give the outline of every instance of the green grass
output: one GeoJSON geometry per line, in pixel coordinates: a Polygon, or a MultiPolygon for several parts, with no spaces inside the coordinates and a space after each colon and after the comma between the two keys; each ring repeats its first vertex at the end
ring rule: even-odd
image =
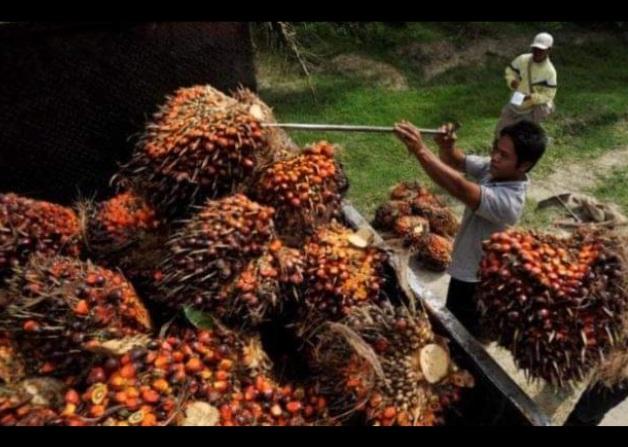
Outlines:
{"type": "Polygon", "coordinates": [[[520,226],[537,231],[547,230],[553,223],[556,219],[565,220],[562,209],[558,207],[552,206],[540,209],[537,208],[538,202],[527,197],[523,215],[519,223],[520,226]]]}
{"type": "MultiPolygon", "coordinates": [[[[531,35],[539,28],[539,24],[483,23],[464,26],[418,23],[402,29],[392,29],[381,24],[371,24],[364,36],[336,35],[324,24],[304,25],[298,29],[307,50],[326,59],[345,52],[354,52],[393,65],[407,77],[410,88],[406,91],[392,91],[326,70],[323,63],[313,74],[316,98],[312,94],[307,83],[294,64],[283,56],[262,50],[257,53],[261,96],[274,110],[279,120],[297,122],[390,125],[399,119],[407,119],[422,127],[435,127],[448,120],[460,121],[463,126],[459,133],[460,146],[471,153],[487,153],[496,121],[509,94],[503,79],[503,70],[509,60],[495,56],[489,57],[485,64],[455,68],[426,82],[418,74],[417,68],[400,58],[396,50],[411,41],[431,41],[445,38],[462,39],[469,37],[531,35]]],[[[553,141],[533,174],[533,179],[549,174],[566,162],[593,159],[608,150],[626,144],[628,113],[628,73],[625,69],[625,44],[618,37],[610,36],[605,42],[589,43],[577,46],[564,42],[552,57],[559,76],[557,111],[545,125],[553,141]]],[[[344,148],[341,157],[351,181],[349,198],[369,218],[378,204],[385,200],[389,188],[399,181],[413,179],[428,181],[418,164],[392,136],[369,134],[292,132],[291,136],[299,145],[326,138],[344,148]]],[[[564,24],[543,24],[559,38],[561,30],[575,28],[564,24]]],[[[610,187],[604,198],[621,200],[620,187],[610,187]]],[[[533,224],[532,207],[528,207],[524,221],[533,224]]],[[[625,173],[613,178],[613,182],[625,180],[625,173]]]]}
{"type": "Polygon", "coordinates": [[[615,202],[619,206],[624,214],[628,216],[628,188],[625,187],[628,183],[628,168],[614,169],[607,178],[605,178],[603,183],[591,192],[599,199],[615,202]]]}

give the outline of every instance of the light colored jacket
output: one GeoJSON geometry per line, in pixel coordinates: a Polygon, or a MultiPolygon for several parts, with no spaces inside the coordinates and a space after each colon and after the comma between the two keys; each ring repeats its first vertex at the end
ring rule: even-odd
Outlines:
{"type": "Polygon", "coordinates": [[[530,94],[531,98],[527,100],[520,106],[511,105],[514,111],[521,113],[528,113],[533,107],[544,104],[553,107],[553,103],[557,90],[557,74],[555,69],[549,58],[540,63],[533,62],[531,53],[521,55],[514,59],[511,63],[505,70],[505,76],[509,89],[512,81],[517,80],[521,81],[517,90],[526,95],[530,94]],[[528,65],[530,64],[531,80],[528,79],[528,65]]]}

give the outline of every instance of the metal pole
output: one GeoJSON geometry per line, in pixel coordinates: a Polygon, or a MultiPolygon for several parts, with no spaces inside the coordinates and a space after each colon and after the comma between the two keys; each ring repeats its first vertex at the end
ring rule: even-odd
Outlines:
{"type": "MultiPolygon", "coordinates": [[[[279,128],[295,130],[318,131],[333,131],[356,132],[387,133],[392,133],[395,127],[379,126],[349,125],[315,124],[287,123],[263,123],[261,127],[274,128],[279,128]]],[[[432,135],[443,134],[438,129],[418,129],[423,134],[432,135]]]]}

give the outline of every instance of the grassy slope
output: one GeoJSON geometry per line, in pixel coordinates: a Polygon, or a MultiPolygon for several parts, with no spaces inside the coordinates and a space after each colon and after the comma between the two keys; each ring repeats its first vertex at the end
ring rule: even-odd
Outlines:
{"type": "MultiPolygon", "coordinates": [[[[393,65],[408,78],[410,90],[395,92],[324,70],[317,70],[313,77],[317,93],[315,101],[307,85],[294,66],[280,56],[260,50],[258,56],[261,86],[260,94],[274,109],[279,119],[284,121],[346,123],[388,125],[399,119],[407,119],[423,127],[434,127],[447,120],[456,120],[464,124],[459,134],[461,147],[473,153],[486,153],[497,117],[508,96],[502,73],[508,59],[491,56],[485,64],[456,68],[425,82],[417,75],[414,67],[396,55],[397,48],[412,41],[432,41],[445,38],[457,43],[476,36],[491,36],[532,35],[539,26],[532,24],[517,25],[507,23],[468,25],[417,23],[405,29],[392,29],[379,24],[369,25],[370,34],[362,39],[347,35],[332,34],[325,24],[304,25],[300,30],[302,42],[321,60],[328,60],[335,55],[347,52],[355,52],[393,65]]],[[[613,36],[609,41],[577,45],[562,41],[552,58],[559,74],[558,110],[546,127],[554,142],[534,172],[533,178],[547,174],[567,161],[593,158],[606,151],[626,143],[625,132],[628,115],[628,74],[625,70],[625,44],[613,36]]],[[[301,144],[325,138],[344,147],[342,157],[351,181],[350,198],[368,217],[386,197],[388,188],[402,179],[427,179],[417,164],[391,136],[367,134],[293,132],[292,137],[301,144]]],[[[599,194],[606,199],[615,199],[623,194],[621,184],[610,185],[599,194]]],[[[557,39],[568,26],[545,23],[544,28],[554,29],[557,39]]],[[[532,225],[546,222],[527,215],[523,222],[532,225]]],[[[614,182],[626,181],[625,174],[609,178],[614,182]]]]}

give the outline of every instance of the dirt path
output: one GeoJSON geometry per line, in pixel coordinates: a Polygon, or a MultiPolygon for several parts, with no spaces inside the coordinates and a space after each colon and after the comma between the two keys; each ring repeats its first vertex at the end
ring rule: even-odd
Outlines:
{"type": "Polygon", "coordinates": [[[596,185],[604,180],[604,176],[610,173],[613,169],[628,166],[628,147],[624,147],[607,152],[599,158],[592,160],[573,162],[557,167],[556,171],[545,178],[535,178],[532,175],[532,179],[528,193],[528,197],[537,201],[542,200],[550,196],[562,193],[569,192],[585,193],[596,185]]]}

